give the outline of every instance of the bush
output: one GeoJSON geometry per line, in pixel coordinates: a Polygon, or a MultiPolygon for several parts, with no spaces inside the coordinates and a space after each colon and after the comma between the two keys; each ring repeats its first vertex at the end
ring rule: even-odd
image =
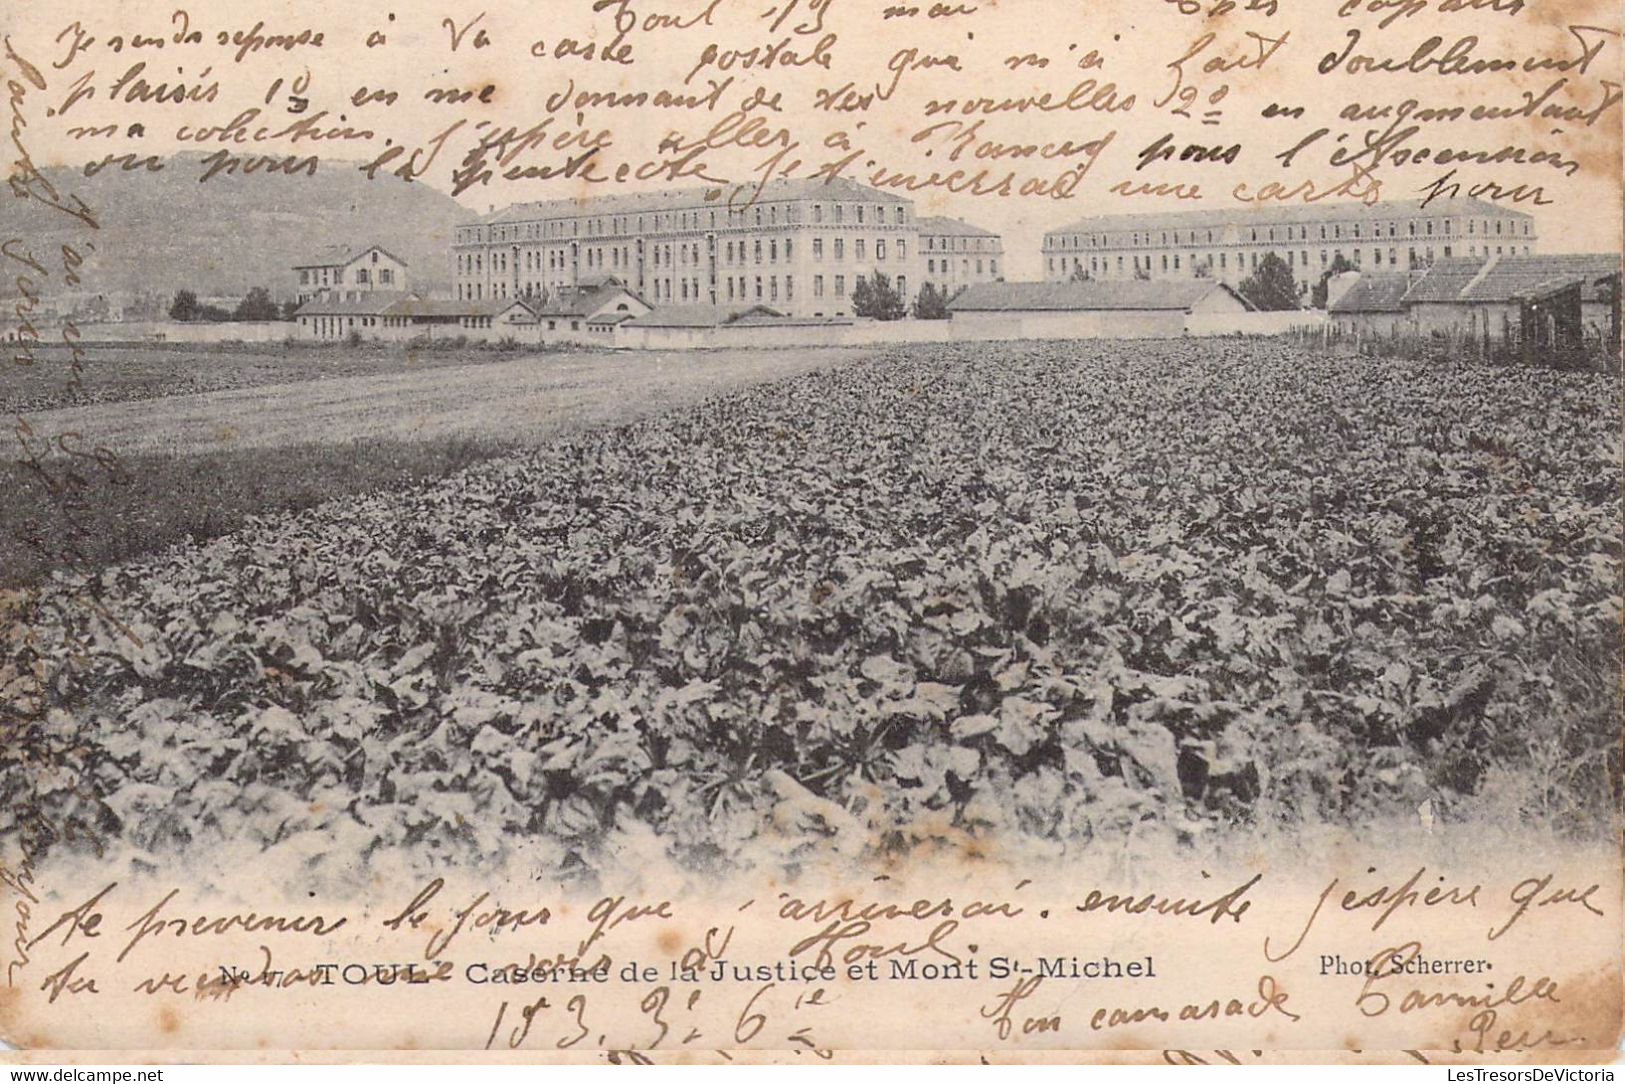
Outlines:
{"type": "Polygon", "coordinates": [[[915,319],[924,320],[941,320],[948,319],[950,315],[947,305],[947,299],[931,282],[927,282],[921,289],[914,302],[912,312],[915,319]]]}

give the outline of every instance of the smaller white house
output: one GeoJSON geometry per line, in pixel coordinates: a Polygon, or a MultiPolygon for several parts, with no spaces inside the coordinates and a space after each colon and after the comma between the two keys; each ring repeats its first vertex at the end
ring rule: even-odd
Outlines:
{"type": "Polygon", "coordinates": [[[652,306],[616,276],[605,276],[584,280],[579,286],[558,288],[543,304],[533,306],[541,343],[570,342],[602,344],[614,336],[616,325],[651,311],[652,306]]]}
{"type": "Polygon", "coordinates": [[[296,296],[301,304],[326,293],[352,299],[364,294],[379,292],[403,293],[410,288],[407,263],[378,245],[356,248],[351,246],[333,245],[321,250],[310,262],[295,266],[296,296]]]}

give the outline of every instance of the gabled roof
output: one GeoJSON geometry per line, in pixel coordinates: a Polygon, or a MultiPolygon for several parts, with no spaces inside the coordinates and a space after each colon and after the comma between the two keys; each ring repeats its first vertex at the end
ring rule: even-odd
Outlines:
{"type": "Polygon", "coordinates": [[[1621,271],[1621,256],[1606,254],[1530,255],[1437,260],[1405,296],[1405,303],[1496,303],[1535,298],[1576,283],[1580,283],[1582,301],[1598,301],[1604,298],[1601,282],[1607,275],[1621,271]]]}
{"type": "Polygon", "coordinates": [[[1521,220],[1533,218],[1528,214],[1472,197],[1452,197],[1443,199],[1382,201],[1369,205],[1354,201],[1273,207],[1253,210],[1232,207],[1171,212],[1123,213],[1088,217],[1047,232],[1046,239],[1056,234],[1097,231],[1219,228],[1231,225],[1243,227],[1328,222],[1365,222],[1467,216],[1521,220]]]}
{"type": "Polygon", "coordinates": [[[1578,281],[1582,283],[1582,299],[1590,301],[1598,300],[1597,281],[1608,273],[1621,271],[1621,256],[1599,254],[1555,254],[1496,257],[1486,272],[1464,292],[1463,299],[1477,301],[1511,299],[1542,294],[1578,281]]]}
{"type": "Polygon", "coordinates": [[[583,317],[591,314],[618,295],[624,294],[636,300],[643,305],[648,305],[641,297],[613,277],[609,284],[580,288],[561,288],[540,305],[533,306],[533,311],[540,317],[583,317]]]}
{"type": "Polygon", "coordinates": [[[918,230],[922,235],[997,238],[998,234],[959,219],[943,216],[924,216],[917,219],[918,230]]]}
{"type": "Polygon", "coordinates": [[[1212,280],[1177,281],[1128,279],[1073,282],[1018,282],[973,284],[962,291],[947,305],[952,312],[1010,311],[1066,311],[1137,310],[1188,311],[1216,290],[1228,293],[1246,305],[1245,301],[1228,286],[1212,280]]]}
{"type": "Polygon", "coordinates": [[[394,306],[412,296],[402,291],[373,291],[362,293],[353,300],[329,295],[323,295],[313,298],[295,312],[295,316],[383,316],[394,306]]]}
{"type": "Polygon", "coordinates": [[[1473,281],[1486,266],[1487,261],[1481,258],[1463,258],[1437,259],[1406,294],[1404,299],[1407,304],[1422,302],[1440,302],[1457,300],[1462,290],[1473,281]]]}
{"type": "Polygon", "coordinates": [[[317,258],[309,262],[294,265],[294,270],[339,266],[345,266],[375,249],[406,267],[408,263],[380,245],[372,244],[357,246],[334,244],[317,249],[317,258]]]}
{"type": "Polygon", "coordinates": [[[634,318],[634,313],[617,311],[602,313],[586,320],[587,326],[614,326],[634,318]]]}
{"type": "Polygon", "coordinates": [[[1362,273],[1353,285],[1328,307],[1328,311],[1335,313],[1402,313],[1405,309],[1403,301],[1414,281],[1413,277],[1404,273],[1362,273]]]}
{"type": "Polygon", "coordinates": [[[628,326],[647,327],[694,328],[715,327],[745,319],[759,317],[782,318],[784,314],[765,305],[727,306],[695,304],[666,306],[654,309],[627,322],[628,326]]]}

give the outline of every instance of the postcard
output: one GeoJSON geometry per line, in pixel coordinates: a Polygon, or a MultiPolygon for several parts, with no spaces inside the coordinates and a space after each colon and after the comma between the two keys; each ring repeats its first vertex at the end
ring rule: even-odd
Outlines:
{"type": "Polygon", "coordinates": [[[0,10],[0,347],[8,440],[0,544],[0,1032],[13,1062],[400,1057],[592,1062],[1610,1063],[1622,1026],[1622,249],[1622,11],[1600,0],[578,0],[488,5],[62,1],[0,10]]]}

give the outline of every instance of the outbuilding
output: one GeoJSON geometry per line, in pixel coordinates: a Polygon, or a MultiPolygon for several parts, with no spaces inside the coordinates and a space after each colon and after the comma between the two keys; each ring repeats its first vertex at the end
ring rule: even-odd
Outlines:
{"type": "Polygon", "coordinates": [[[1242,314],[1252,308],[1233,288],[1213,280],[1161,281],[1128,279],[1055,282],[983,283],[965,288],[948,306],[956,331],[961,328],[967,338],[1113,338],[1176,337],[1185,334],[1188,317],[1242,314]]]}

